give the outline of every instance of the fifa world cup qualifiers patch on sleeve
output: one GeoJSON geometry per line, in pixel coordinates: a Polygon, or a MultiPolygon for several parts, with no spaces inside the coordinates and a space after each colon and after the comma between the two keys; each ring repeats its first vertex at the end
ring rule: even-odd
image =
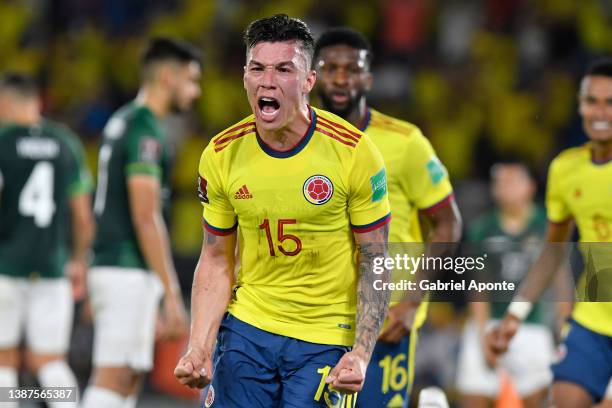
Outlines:
{"type": "Polygon", "coordinates": [[[436,156],[428,162],[426,166],[431,180],[434,185],[438,184],[445,176],[445,168],[436,156]]]}
{"type": "Polygon", "coordinates": [[[139,161],[144,162],[157,164],[160,158],[161,152],[161,145],[158,140],[152,137],[144,137],[140,140],[139,147],[139,161]]]}
{"type": "Polygon", "coordinates": [[[380,171],[370,178],[371,187],[372,191],[372,201],[375,202],[380,201],[384,197],[387,192],[387,183],[386,172],[384,168],[380,170],[380,171]]]}
{"type": "Polygon", "coordinates": [[[209,200],[207,196],[207,181],[204,177],[200,176],[198,176],[198,197],[201,202],[208,204],[209,200]]]}

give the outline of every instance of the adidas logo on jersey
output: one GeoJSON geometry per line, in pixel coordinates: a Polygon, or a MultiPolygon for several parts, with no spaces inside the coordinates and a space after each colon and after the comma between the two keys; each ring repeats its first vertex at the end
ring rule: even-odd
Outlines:
{"type": "Polygon", "coordinates": [[[253,196],[249,191],[246,185],[244,185],[234,194],[234,199],[238,200],[239,199],[251,199],[254,197],[253,196]]]}

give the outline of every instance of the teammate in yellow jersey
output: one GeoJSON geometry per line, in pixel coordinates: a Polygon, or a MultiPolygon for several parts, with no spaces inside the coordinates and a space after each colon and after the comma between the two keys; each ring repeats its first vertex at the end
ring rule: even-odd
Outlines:
{"type": "Polygon", "coordinates": [[[388,281],[389,273],[373,274],[374,257],[385,256],[390,212],[383,159],[370,139],[343,119],[307,105],[306,99],[315,84],[316,72],[311,69],[314,41],[306,24],[282,14],[252,22],[244,35],[247,49],[244,84],[253,114],[214,137],[202,155],[199,170],[199,195],[204,207],[205,242],[194,279],[192,299],[192,326],[189,348],[174,372],[181,382],[195,388],[210,385],[204,392],[204,405],[218,407],[354,407],[354,393],[361,389],[374,345],[388,307],[389,293],[373,289],[374,280],[388,281]],[[240,271],[233,283],[234,249],[238,239],[240,251],[240,271]]]}
{"type": "Polygon", "coordinates": [[[580,237],[581,247],[587,267],[583,277],[584,285],[579,285],[579,292],[587,292],[586,301],[576,302],[571,327],[561,348],[560,361],[553,366],[554,382],[552,387],[554,406],[558,408],[577,408],[588,407],[604,398],[605,392],[612,375],[612,300],[609,294],[612,287],[612,252],[609,244],[612,240],[612,59],[597,62],[591,66],[582,80],[579,95],[579,111],[582,118],[584,130],[590,141],[583,146],[566,150],[556,157],[550,165],[546,198],[547,215],[549,220],[547,238],[551,245],[544,250],[530,271],[518,297],[509,307],[503,321],[488,335],[488,344],[492,351],[500,354],[506,350],[520,323],[530,311],[531,302],[536,300],[557,270],[562,258],[563,247],[560,243],[569,241],[576,224],[580,237]]]}
{"type": "MultiPolygon", "coordinates": [[[[333,28],[323,33],[315,45],[315,65],[319,74],[318,91],[323,107],[349,121],[367,134],[382,153],[386,165],[389,190],[389,199],[393,213],[389,238],[390,244],[424,241],[418,224],[417,211],[427,219],[432,228],[427,240],[433,242],[451,242],[460,239],[461,221],[453,196],[453,191],[446,170],[437,158],[431,145],[415,125],[387,116],[367,106],[366,95],[372,83],[370,65],[372,56],[369,42],[358,32],[348,28],[333,28]]],[[[393,305],[390,310],[388,323],[380,335],[369,366],[364,388],[358,396],[357,407],[391,407],[402,406],[407,399],[413,376],[413,369],[408,362],[412,360],[416,341],[416,329],[425,321],[426,303],[422,304],[416,320],[411,324],[415,309],[414,302],[404,300],[393,305]],[[412,327],[414,335],[409,335],[412,327]]]]}

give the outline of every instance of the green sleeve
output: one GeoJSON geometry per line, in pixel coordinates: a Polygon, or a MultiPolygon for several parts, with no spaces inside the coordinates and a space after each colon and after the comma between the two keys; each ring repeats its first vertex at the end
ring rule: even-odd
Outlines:
{"type": "Polygon", "coordinates": [[[135,119],[128,128],[125,137],[125,155],[126,159],[125,166],[125,171],[128,177],[137,174],[146,174],[161,178],[162,145],[159,134],[148,124],[142,120],[135,119]]]}
{"type": "Polygon", "coordinates": [[[61,135],[68,147],[69,159],[69,167],[67,176],[68,194],[70,197],[82,194],[90,194],[93,190],[93,182],[91,174],[86,164],[84,149],[82,144],[78,137],[70,131],[60,126],[53,126],[56,133],[61,135]]]}

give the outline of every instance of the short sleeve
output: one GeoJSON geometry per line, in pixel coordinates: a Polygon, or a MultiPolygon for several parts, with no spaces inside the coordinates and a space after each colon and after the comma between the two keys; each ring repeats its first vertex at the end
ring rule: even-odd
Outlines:
{"type": "Polygon", "coordinates": [[[125,171],[128,176],[138,174],[148,174],[160,178],[162,172],[161,165],[163,150],[163,146],[159,136],[151,127],[139,120],[134,120],[126,131],[125,140],[125,153],[126,157],[125,166],[125,171]]]}
{"type": "Polygon", "coordinates": [[[562,178],[560,174],[559,162],[554,159],[549,168],[547,183],[546,198],[546,205],[547,217],[551,222],[558,223],[563,222],[570,218],[571,214],[570,210],[563,195],[563,190],[560,185],[562,178]]]}
{"type": "Polygon", "coordinates": [[[215,163],[214,151],[210,148],[206,148],[201,156],[198,173],[198,197],[203,206],[203,220],[204,226],[208,232],[217,235],[230,235],[237,227],[237,222],[236,215],[223,188],[223,183],[222,176],[219,171],[220,167],[220,163],[215,163]]]}
{"type": "Polygon", "coordinates": [[[381,154],[368,137],[364,135],[355,148],[355,156],[348,176],[349,184],[349,192],[348,209],[352,230],[357,233],[363,233],[371,231],[389,222],[391,217],[387,191],[387,180],[386,171],[381,154]]]}
{"type": "Polygon", "coordinates": [[[409,153],[409,158],[405,162],[404,178],[410,198],[418,209],[427,212],[432,212],[441,205],[452,198],[453,192],[452,186],[450,182],[447,170],[436,155],[434,150],[429,141],[421,134],[418,129],[414,135],[411,136],[411,140],[409,153]]]}

